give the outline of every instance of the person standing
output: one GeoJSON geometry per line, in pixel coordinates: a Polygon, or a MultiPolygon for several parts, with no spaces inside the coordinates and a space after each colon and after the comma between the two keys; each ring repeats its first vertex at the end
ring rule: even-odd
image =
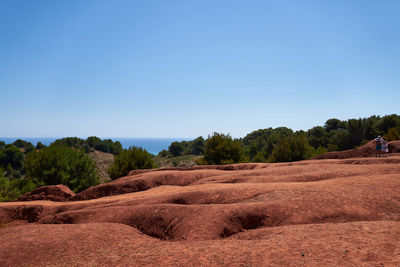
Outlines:
{"type": "Polygon", "coordinates": [[[388,156],[388,145],[387,141],[383,136],[381,143],[381,148],[383,156],[386,157],[388,156]]]}
{"type": "Polygon", "coordinates": [[[376,157],[380,157],[382,153],[382,141],[383,141],[380,135],[378,135],[378,137],[374,139],[376,147],[375,146],[376,150],[376,157]]]}

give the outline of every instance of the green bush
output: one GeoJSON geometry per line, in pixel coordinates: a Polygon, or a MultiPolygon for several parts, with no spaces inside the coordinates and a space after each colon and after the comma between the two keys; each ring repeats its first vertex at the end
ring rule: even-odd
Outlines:
{"type": "Polygon", "coordinates": [[[239,140],[234,140],[228,135],[220,134],[215,132],[212,136],[208,138],[205,144],[205,149],[204,156],[202,161],[206,164],[229,164],[241,162],[245,160],[244,150],[242,145],[239,140]]]}
{"type": "Polygon", "coordinates": [[[171,143],[171,144],[168,149],[169,153],[174,157],[180,156],[181,155],[183,150],[184,150],[183,144],[179,142],[175,142],[171,143]]]}
{"type": "Polygon", "coordinates": [[[110,139],[105,139],[107,140],[102,140],[94,144],[94,149],[107,153],[110,153],[115,155],[119,154],[122,150],[122,146],[120,142],[118,141],[114,142],[110,139]]]}
{"type": "Polygon", "coordinates": [[[35,145],[34,147],[32,143],[28,142],[27,142],[24,148],[24,153],[26,154],[32,151],[36,150],[36,149],[35,145]]]}
{"type": "Polygon", "coordinates": [[[294,135],[286,137],[281,139],[273,150],[268,161],[273,162],[286,162],[297,161],[305,159],[311,157],[312,147],[308,144],[307,139],[304,135],[294,135]]]}
{"type": "Polygon", "coordinates": [[[204,138],[200,136],[200,137],[197,138],[190,142],[189,143],[189,153],[187,154],[198,155],[202,155],[204,154],[205,146],[205,142],[204,138]]]}
{"type": "Polygon", "coordinates": [[[168,150],[164,149],[165,150],[160,151],[158,155],[161,157],[167,157],[169,154],[168,150]]]}
{"type": "Polygon", "coordinates": [[[42,185],[40,184],[35,183],[35,181],[28,179],[9,179],[4,176],[4,171],[1,167],[0,170],[0,202],[5,201],[9,201],[17,199],[17,198],[26,193],[31,191],[37,187],[42,185]]]}
{"type": "Polygon", "coordinates": [[[21,139],[17,139],[17,140],[13,142],[13,146],[14,145],[19,148],[24,148],[26,144],[26,141],[25,141],[21,139]]]}
{"type": "Polygon", "coordinates": [[[52,145],[64,146],[73,147],[78,149],[84,144],[84,140],[80,138],[76,137],[66,137],[64,138],[58,139],[53,142],[52,145]]]}
{"type": "Polygon", "coordinates": [[[48,147],[40,142],[38,142],[37,141],[36,150],[40,150],[45,148],[48,147]]]}
{"type": "Polygon", "coordinates": [[[26,177],[33,180],[38,181],[46,185],[53,185],[62,184],[66,185],[75,192],[79,192],[95,185],[99,184],[99,175],[94,162],[87,155],[80,151],[69,147],[56,145],[50,145],[50,146],[39,151],[33,151],[26,155],[26,160],[25,164],[26,170],[26,177]]]}
{"type": "Polygon", "coordinates": [[[395,127],[391,128],[390,128],[385,136],[385,137],[387,140],[388,141],[400,140],[400,126],[395,127]]]}
{"type": "Polygon", "coordinates": [[[154,162],[150,153],[145,150],[141,148],[131,147],[127,150],[122,150],[119,154],[115,156],[113,163],[108,170],[111,179],[116,179],[120,177],[125,176],[132,170],[141,169],[148,169],[155,168],[154,162]]]}
{"type": "Polygon", "coordinates": [[[7,144],[4,149],[0,149],[0,166],[1,166],[5,169],[9,165],[14,169],[20,169],[22,166],[24,157],[22,152],[21,152],[19,148],[12,144],[7,144]]]}
{"type": "Polygon", "coordinates": [[[101,139],[95,136],[91,136],[87,138],[85,142],[92,148],[94,148],[94,147],[97,143],[101,142],[101,139]]]}

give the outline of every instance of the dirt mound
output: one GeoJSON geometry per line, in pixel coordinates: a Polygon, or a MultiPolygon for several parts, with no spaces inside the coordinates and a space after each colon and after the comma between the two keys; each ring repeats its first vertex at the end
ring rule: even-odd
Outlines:
{"type": "Polygon", "coordinates": [[[49,266],[92,265],[127,266],[152,265],[196,265],[239,266],[245,264],[258,266],[275,265],[342,265],[400,265],[400,212],[400,155],[387,158],[370,158],[311,160],[290,163],[233,165],[222,168],[202,166],[190,169],[163,169],[132,173],[108,184],[93,187],[72,197],[81,200],[63,202],[41,201],[0,203],[0,239],[0,261],[10,265],[45,265],[49,266]]]}
{"type": "Polygon", "coordinates": [[[389,154],[390,153],[400,153],[400,140],[396,141],[393,141],[388,143],[389,154]]]}
{"type": "Polygon", "coordinates": [[[16,201],[27,201],[40,200],[61,201],[67,201],[71,198],[75,196],[75,193],[67,186],[60,184],[61,185],[57,185],[43,186],[36,189],[31,192],[24,195],[17,199],[16,201]]]}
{"type": "Polygon", "coordinates": [[[131,176],[150,172],[163,171],[181,171],[202,170],[208,170],[212,169],[219,170],[250,170],[255,169],[264,168],[268,165],[264,163],[243,163],[241,164],[217,165],[200,165],[189,167],[167,167],[155,169],[148,169],[134,170],[129,172],[128,176],[131,176]]]}
{"type": "Polygon", "coordinates": [[[147,190],[158,186],[167,185],[172,185],[185,186],[207,177],[217,176],[225,171],[239,171],[252,170],[266,168],[269,164],[259,163],[246,163],[242,164],[222,165],[206,165],[190,167],[172,167],[155,169],[139,170],[131,171],[128,176],[120,178],[107,184],[102,184],[88,189],[74,196],[71,200],[85,200],[98,198],[108,196],[137,192],[147,190]]]}
{"type": "MultiPolygon", "coordinates": [[[[356,149],[347,150],[343,151],[335,151],[329,152],[316,156],[311,159],[341,159],[352,158],[367,157],[371,157],[376,155],[375,145],[375,141],[369,141],[369,142],[362,146],[356,149]]],[[[399,153],[400,151],[400,141],[393,141],[388,143],[388,145],[389,153],[399,153]]]]}

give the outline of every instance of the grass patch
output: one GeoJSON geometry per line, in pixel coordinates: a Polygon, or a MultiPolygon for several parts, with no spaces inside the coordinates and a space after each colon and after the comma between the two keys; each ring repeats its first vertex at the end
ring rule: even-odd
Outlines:
{"type": "Polygon", "coordinates": [[[189,167],[196,166],[196,160],[200,158],[202,156],[194,155],[182,155],[184,156],[172,157],[165,157],[155,156],[154,160],[158,167],[162,168],[163,167],[189,167]]]}

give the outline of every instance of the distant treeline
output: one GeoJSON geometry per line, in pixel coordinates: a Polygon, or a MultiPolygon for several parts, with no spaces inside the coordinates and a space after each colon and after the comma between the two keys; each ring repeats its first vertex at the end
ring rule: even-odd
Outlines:
{"type": "Polygon", "coordinates": [[[271,162],[290,161],[306,159],[316,155],[330,151],[337,151],[351,149],[363,144],[379,135],[385,136],[388,141],[396,140],[400,139],[400,116],[394,114],[381,117],[379,116],[373,116],[365,118],[342,120],[334,118],[327,120],[323,126],[316,126],[306,131],[294,131],[286,127],[260,129],[252,132],[240,139],[233,139],[228,135],[216,133],[204,140],[201,136],[191,141],[175,142],[170,145],[168,149],[160,152],[158,156],[165,157],[173,157],[192,154],[195,155],[202,155],[205,157],[198,163],[211,164],[215,164],[241,162],[271,162]],[[236,154],[240,154],[239,158],[236,154]]]}
{"type": "Polygon", "coordinates": [[[116,155],[120,153],[123,149],[121,144],[119,141],[115,141],[115,142],[110,139],[105,139],[103,140],[95,136],[91,136],[86,139],[85,140],[77,137],[68,137],[55,140],[52,144],[57,145],[65,145],[69,147],[73,147],[85,151],[86,153],[93,149],[107,153],[110,153],[116,155]]]}

